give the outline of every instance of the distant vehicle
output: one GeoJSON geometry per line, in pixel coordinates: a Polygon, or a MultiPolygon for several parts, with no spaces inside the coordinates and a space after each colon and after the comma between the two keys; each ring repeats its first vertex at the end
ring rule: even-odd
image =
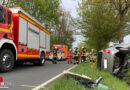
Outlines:
{"type": "Polygon", "coordinates": [[[58,57],[58,60],[65,60],[67,57],[68,51],[68,47],[65,45],[53,45],[52,48],[51,52],[50,50],[49,59],[51,59],[52,61],[53,57],[53,50],[56,46],[58,50],[58,55],[57,53],[58,57]]]}
{"type": "Polygon", "coordinates": [[[98,65],[97,65],[99,68],[107,70],[113,74],[118,75],[122,73],[122,72],[125,73],[125,71],[128,71],[130,67],[130,43],[128,44],[122,44],[116,45],[112,47],[108,48],[104,50],[99,51],[98,54],[98,58],[97,56],[98,61],[98,65]]]}
{"type": "Polygon", "coordinates": [[[46,52],[49,52],[50,50],[50,32],[45,29],[42,25],[42,24],[28,14],[26,12],[19,8],[13,8],[9,9],[1,5],[0,6],[0,71],[3,72],[11,71],[14,66],[14,64],[18,64],[16,63],[22,64],[27,61],[30,62],[35,63],[33,64],[44,65],[45,63],[45,58],[46,52]]]}

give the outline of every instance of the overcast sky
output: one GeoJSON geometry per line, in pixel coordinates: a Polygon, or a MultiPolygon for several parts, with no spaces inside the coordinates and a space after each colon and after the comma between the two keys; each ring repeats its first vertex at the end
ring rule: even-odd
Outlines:
{"type": "Polygon", "coordinates": [[[76,9],[78,6],[78,2],[82,1],[80,0],[62,0],[62,4],[61,4],[66,10],[71,12],[72,17],[76,17],[74,18],[78,17],[77,10],[76,9]]]}

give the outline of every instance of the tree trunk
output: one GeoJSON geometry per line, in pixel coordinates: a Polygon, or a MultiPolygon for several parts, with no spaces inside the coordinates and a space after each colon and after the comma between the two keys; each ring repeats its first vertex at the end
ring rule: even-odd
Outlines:
{"type": "Polygon", "coordinates": [[[124,15],[121,15],[120,18],[120,25],[119,38],[119,43],[122,43],[123,41],[123,36],[124,24],[124,15]]]}
{"type": "Polygon", "coordinates": [[[97,52],[103,49],[101,45],[98,45],[98,47],[96,53],[97,54],[99,53],[97,52]]]}

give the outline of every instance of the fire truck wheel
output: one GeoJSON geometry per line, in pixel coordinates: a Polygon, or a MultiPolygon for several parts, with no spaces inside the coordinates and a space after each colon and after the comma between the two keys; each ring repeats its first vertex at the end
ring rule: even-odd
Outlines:
{"type": "Polygon", "coordinates": [[[39,64],[40,66],[45,65],[45,54],[43,53],[42,52],[39,60],[39,64]]]}
{"type": "Polygon", "coordinates": [[[63,61],[63,58],[61,56],[61,61],[63,61]]]}
{"type": "Polygon", "coordinates": [[[12,52],[8,49],[3,49],[0,53],[0,71],[2,72],[6,72],[11,71],[14,66],[14,60],[15,62],[14,57],[14,56],[12,52]]]}
{"type": "Polygon", "coordinates": [[[42,52],[39,60],[38,58],[38,62],[34,62],[32,63],[36,66],[41,66],[45,65],[45,54],[43,53],[42,52]]]}

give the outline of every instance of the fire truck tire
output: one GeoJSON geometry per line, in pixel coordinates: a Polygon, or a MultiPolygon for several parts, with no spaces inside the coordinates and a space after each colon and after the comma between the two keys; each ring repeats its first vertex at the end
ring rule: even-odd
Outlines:
{"type": "Polygon", "coordinates": [[[36,66],[41,66],[45,65],[45,54],[43,53],[42,52],[39,60],[38,58],[38,62],[34,62],[32,63],[36,66]]]}
{"type": "Polygon", "coordinates": [[[43,53],[42,52],[39,60],[39,65],[41,66],[45,65],[45,54],[43,53]]]}
{"type": "Polygon", "coordinates": [[[61,56],[61,61],[63,61],[63,58],[61,56]]]}
{"type": "Polygon", "coordinates": [[[12,54],[11,50],[7,49],[3,49],[0,53],[0,72],[7,72],[12,70],[14,66],[14,61],[15,61],[13,53],[12,54]]]}

